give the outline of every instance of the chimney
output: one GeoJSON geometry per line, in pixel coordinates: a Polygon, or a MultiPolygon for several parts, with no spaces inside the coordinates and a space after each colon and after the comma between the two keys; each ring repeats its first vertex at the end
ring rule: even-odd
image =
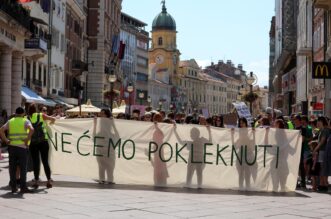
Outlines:
{"type": "Polygon", "coordinates": [[[219,60],[218,63],[218,65],[220,65],[224,64],[223,60],[219,60]]]}
{"type": "Polygon", "coordinates": [[[211,66],[214,66],[214,62],[211,62],[211,66]]]}
{"type": "Polygon", "coordinates": [[[238,64],[238,69],[243,70],[243,65],[242,64],[238,64]]]}
{"type": "Polygon", "coordinates": [[[232,61],[231,60],[227,60],[227,65],[230,65],[231,67],[232,61]]]}

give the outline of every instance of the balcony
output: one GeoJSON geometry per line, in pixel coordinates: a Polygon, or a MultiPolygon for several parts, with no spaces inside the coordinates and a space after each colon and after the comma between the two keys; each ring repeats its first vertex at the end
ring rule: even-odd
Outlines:
{"type": "Polygon", "coordinates": [[[26,39],[25,42],[25,48],[24,55],[30,57],[35,60],[43,57],[46,55],[47,47],[47,43],[44,39],[40,38],[33,38],[31,39],[26,39]]]}
{"type": "Polygon", "coordinates": [[[297,56],[302,56],[311,57],[312,55],[312,48],[310,47],[301,47],[299,48],[298,48],[296,52],[297,56]]]}
{"type": "Polygon", "coordinates": [[[318,8],[331,9],[331,1],[329,0],[315,0],[315,8],[318,8]]]}
{"type": "Polygon", "coordinates": [[[40,80],[34,79],[32,83],[36,86],[38,87],[42,87],[42,81],[40,80]]]}
{"type": "Polygon", "coordinates": [[[30,29],[31,17],[29,16],[29,12],[18,3],[14,1],[4,0],[2,0],[0,6],[0,11],[3,11],[14,19],[21,25],[27,29],[29,30],[30,29]]]}
{"type": "Polygon", "coordinates": [[[84,62],[80,60],[73,60],[72,63],[72,70],[75,71],[83,72],[84,71],[88,71],[88,67],[87,63],[84,62]]]}

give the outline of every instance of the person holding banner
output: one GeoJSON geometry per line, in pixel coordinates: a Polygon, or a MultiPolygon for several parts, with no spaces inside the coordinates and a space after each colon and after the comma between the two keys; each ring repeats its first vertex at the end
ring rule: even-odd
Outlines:
{"type": "Polygon", "coordinates": [[[34,180],[33,187],[37,189],[39,187],[40,163],[40,157],[43,164],[45,173],[47,178],[47,182],[46,187],[48,188],[52,188],[51,172],[48,160],[49,152],[49,148],[47,132],[46,128],[47,124],[46,125],[45,121],[51,121],[52,124],[56,121],[55,117],[48,116],[46,113],[37,113],[37,107],[35,104],[31,104],[28,110],[28,117],[35,129],[35,133],[32,137],[31,143],[30,145],[30,149],[33,165],[34,176],[34,180]]]}
{"type": "MultiPolygon", "coordinates": [[[[109,157],[100,156],[96,156],[97,161],[98,165],[99,174],[99,178],[100,179],[96,180],[99,184],[115,184],[114,179],[114,173],[116,157],[115,154],[115,149],[112,147],[109,148],[105,147],[97,147],[96,150],[96,154],[100,155],[109,153],[109,157]],[[106,180],[106,176],[107,174],[107,178],[106,180]]],[[[104,135],[105,132],[110,132],[112,137],[113,142],[118,142],[119,138],[118,132],[115,125],[109,109],[102,109],[99,117],[104,118],[106,119],[100,119],[94,118],[93,136],[97,136],[104,135]],[[111,126],[106,126],[101,123],[106,123],[108,118],[111,122],[111,126]],[[98,127],[97,124],[98,121],[102,124],[99,125],[98,127]],[[97,128],[101,127],[102,128],[97,130],[97,128]]],[[[105,139],[99,139],[101,145],[106,145],[107,143],[105,139]]]]}
{"type": "Polygon", "coordinates": [[[238,179],[239,188],[242,189],[249,190],[251,186],[251,177],[253,181],[255,181],[257,174],[257,170],[258,166],[255,162],[256,158],[256,150],[255,133],[255,129],[253,126],[252,131],[252,138],[250,137],[248,127],[248,122],[246,118],[242,117],[243,118],[239,118],[238,122],[239,132],[239,137],[238,141],[234,142],[234,133],[232,130],[232,139],[233,145],[239,146],[244,145],[246,149],[239,149],[244,151],[246,163],[251,162],[252,164],[253,165],[248,165],[243,163],[243,160],[236,159],[236,166],[238,173],[239,178],[238,179]]]}
{"type": "Polygon", "coordinates": [[[166,163],[161,160],[164,160],[164,152],[162,147],[160,150],[160,146],[165,142],[164,139],[164,135],[161,129],[159,128],[158,123],[162,123],[163,119],[162,114],[158,113],[155,113],[153,117],[153,121],[155,125],[155,130],[152,137],[154,142],[156,143],[154,146],[153,150],[157,150],[154,154],[154,159],[152,160],[151,158],[151,162],[153,166],[154,170],[154,185],[157,186],[166,186],[167,184],[167,179],[169,176],[166,163]]]}
{"type": "Polygon", "coordinates": [[[200,189],[202,188],[203,178],[203,170],[205,166],[204,162],[204,148],[206,143],[211,143],[212,139],[210,127],[207,123],[205,117],[201,116],[198,117],[199,125],[202,125],[207,127],[209,137],[207,139],[202,136],[200,136],[200,131],[198,128],[194,127],[191,129],[190,134],[191,140],[187,141],[183,141],[179,136],[176,130],[176,124],[174,124],[175,127],[174,132],[181,145],[187,144],[187,149],[189,150],[189,154],[187,168],[186,184],[185,187],[190,188],[192,183],[192,180],[194,172],[196,172],[197,180],[197,188],[200,189]]]}

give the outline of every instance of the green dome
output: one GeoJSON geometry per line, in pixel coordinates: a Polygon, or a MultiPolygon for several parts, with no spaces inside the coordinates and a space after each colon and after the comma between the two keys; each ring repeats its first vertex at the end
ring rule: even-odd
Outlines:
{"type": "Polygon", "coordinates": [[[171,30],[175,31],[176,29],[176,23],[173,17],[168,13],[164,3],[162,8],[162,12],[155,17],[153,21],[152,27],[152,31],[157,30],[171,30]]]}

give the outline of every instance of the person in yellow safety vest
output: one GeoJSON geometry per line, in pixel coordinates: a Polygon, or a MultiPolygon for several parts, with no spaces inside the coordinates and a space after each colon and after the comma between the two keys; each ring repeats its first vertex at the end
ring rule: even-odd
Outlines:
{"type": "Polygon", "coordinates": [[[21,167],[20,168],[20,193],[28,193],[33,192],[28,189],[26,184],[27,166],[28,143],[31,139],[34,132],[34,129],[30,121],[24,118],[25,111],[22,107],[18,107],[15,112],[15,116],[0,128],[0,135],[3,141],[8,145],[9,159],[10,186],[12,193],[17,192],[16,175],[17,166],[21,167]],[[8,131],[8,139],[5,135],[5,131],[8,131]]]}
{"type": "Polygon", "coordinates": [[[288,128],[289,129],[293,130],[294,129],[294,125],[293,125],[292,121],[289,121],[287,122],[288,128]]]}
{"type": "Polygon", "coordinates": [[[35,129],[35,134],[32,138],[31,144],[30,145],[30,149],[33,165],[34,178],[34,182],[32,186],[36,189],[39,187],[40,163],[40,157],[43,164],[44,169],[47,179],[47,185],[46,183],[47,188],[52,188],[52,183],[50,166],[48,161],[49,147],[46,128],[46,120],[50,120],[53,124],[56,118],[49,116],[44,112],[40,113],[37,112],[37,107],[35,104],[31,104],[28,110],[28,115],[31,122],[35,129]],[[37,130],[41,128],[43,130],[37,130]],[[41,125],[39,128],[38,124],[41,125]],[[38,135],[37,137],[37,133],[39,133],[38,135]]]}

